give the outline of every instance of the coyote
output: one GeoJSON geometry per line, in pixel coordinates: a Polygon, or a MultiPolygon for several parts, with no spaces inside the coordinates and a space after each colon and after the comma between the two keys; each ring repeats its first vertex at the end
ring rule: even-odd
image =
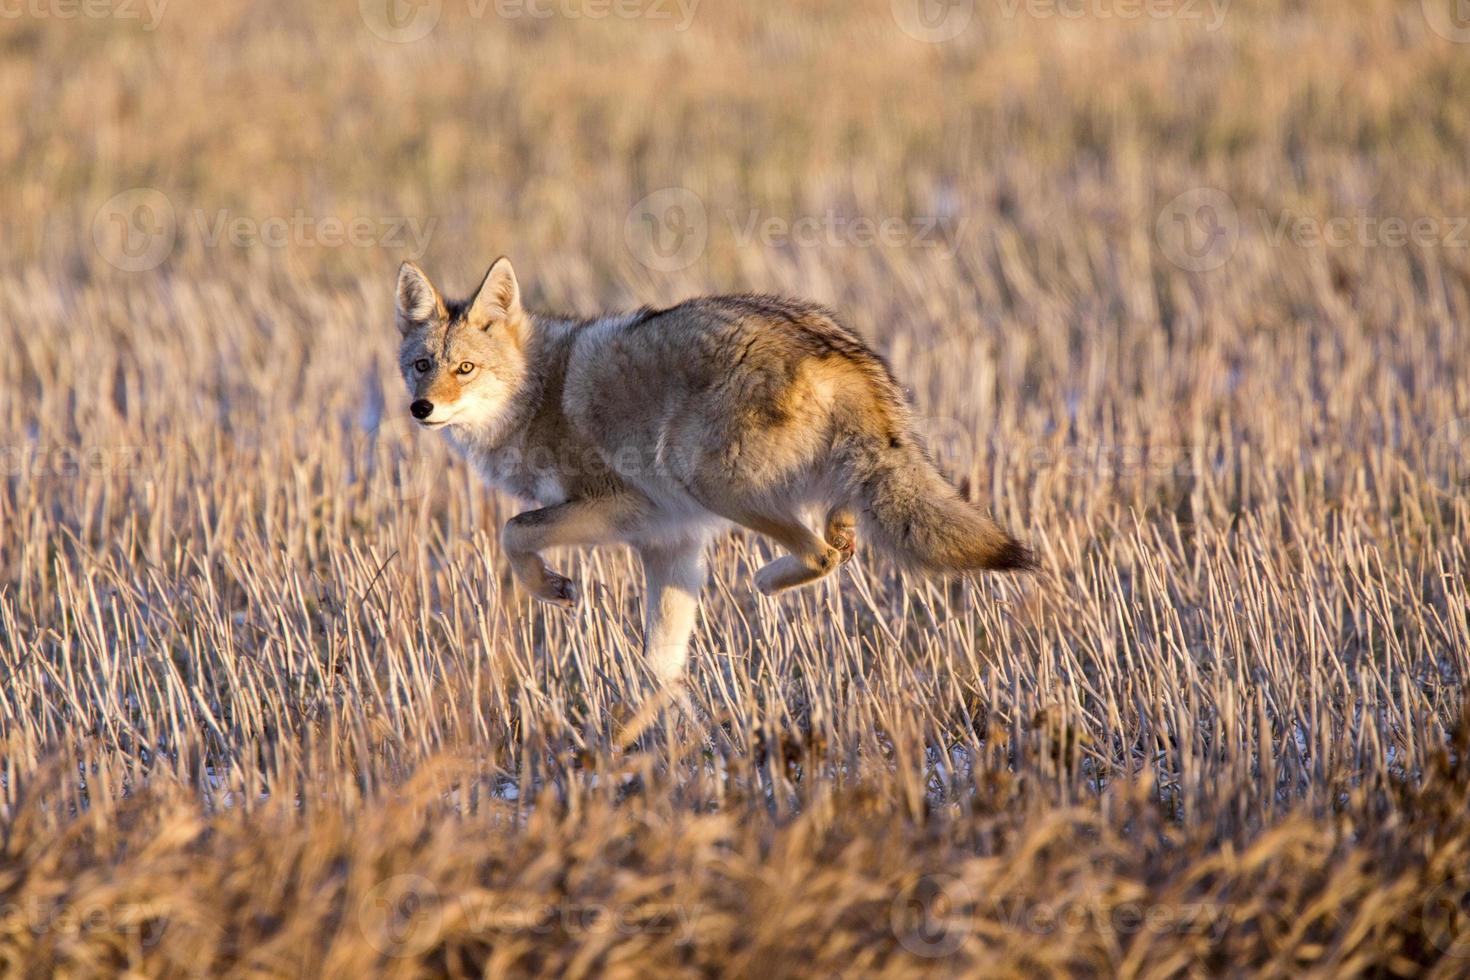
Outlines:
{"type": "Polygon", "coordinates": [[[545,548],[626,542],[639,553],[646,578],[644,650],[648,668],[661,684],[682,676],[706,570],[703,556],[710,538],[733,523],[770,537],[790,552],[757,570],[753,583],[763,595],[817,581],[852,558],[860,531],[904,566],[931,573],[1028,568],[1031,552],[970,504],[935,469],[913,429],[905,397],[885,362],[826,310],[811,303],[757,295],[706,296],[665,309],[647,308],[585,320],[525,310],[512,264],[504,256],[492,264],[473,298],[448,301],[415,263],[401,265],[396,290],[401,369],[411,396],[410,414],[426,429],[440,429],[494,486],[541,505],[508,520],[500,538],[514,577],[538,599],[570,607],[577,601],[577,586],[541,559],[545,548]],[[802,520],[813,508],[826,515],[819,534],[802,520]]]}

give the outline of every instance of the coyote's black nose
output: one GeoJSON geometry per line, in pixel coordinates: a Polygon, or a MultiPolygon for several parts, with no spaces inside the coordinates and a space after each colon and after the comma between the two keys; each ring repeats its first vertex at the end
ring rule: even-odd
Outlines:
{"type": "Polygon", "coordinates": [[[434,407],[432,403],[426,399],[419,399],[411,403],[410,410],[414,418],[421,420],[425,419],[432,414],[434,407]]]}

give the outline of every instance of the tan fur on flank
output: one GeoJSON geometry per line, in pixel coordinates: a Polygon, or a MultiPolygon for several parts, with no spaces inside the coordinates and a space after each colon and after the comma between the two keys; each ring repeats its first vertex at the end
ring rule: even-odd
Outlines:
{"type": "Polygon", "coordinates": [[[640,553],[646,575],[645,650],[652,673],[662,682],[681,675],[705,573],[703,554],[710,537],[734,523],[768,536],[790,552],[757,571],[754,584],[765,595],[816,581],[852,557],[859,534],[909,568],[936,574],[1029,567],[1029,551],[969,503],[937,472],[914,433],[908,407],[886,364],[822,307],[800,301],[749,295],[700,298],[667,308],[578,320],[527,312],[508,259],[493,264],[473,298],[448,302],[415,264],[402,265],[396,295],[401,369],[425,427],[438,428],[498,487],[542,506],[509,520],[500,536],[512,571],[529,592],[548,602],[573,605],[578,589],[539,556],[548,547],[628,543],[640,553]],[[815,507],[826,515],[819,534],[801,519],[815,507]]]}

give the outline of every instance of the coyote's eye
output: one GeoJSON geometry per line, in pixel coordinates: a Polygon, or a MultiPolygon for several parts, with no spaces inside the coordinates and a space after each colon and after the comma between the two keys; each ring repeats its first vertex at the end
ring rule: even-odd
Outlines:
{"type": "Polygon", "coordinates": [[[473,363],[466,361],[459,364],[458,369],[458,374],[463,375],[468,375],[474,370],[475,366],[473,363]]]}
{"type": "Polygon", "coordinates": [[[431,368],[431,362],[427,359],[418,359],[414,365],[415,369],[420,373],[425,373],[431,368]]]}

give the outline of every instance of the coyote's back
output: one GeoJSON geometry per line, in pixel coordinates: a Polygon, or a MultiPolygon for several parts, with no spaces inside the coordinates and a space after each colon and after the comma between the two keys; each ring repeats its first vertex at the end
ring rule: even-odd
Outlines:
{"type": "Polygon", "coordinates": [[[756,530],[806,507],[823,507],[827,513],[848,511],[873,542],[909,568],[935,573],[1024,568],[1031,562],[1028,551],[967,501],[938,473],[915,430],[903,393],[886,362],[822,306],[769,296],[740,295],[703,298],[663,310],[646,310],[590,327],[575,348],[567,379],[565,403],[570,417],[597,445],[623,453],[627,475],[645,494],[692,504],[756,530]]]}

